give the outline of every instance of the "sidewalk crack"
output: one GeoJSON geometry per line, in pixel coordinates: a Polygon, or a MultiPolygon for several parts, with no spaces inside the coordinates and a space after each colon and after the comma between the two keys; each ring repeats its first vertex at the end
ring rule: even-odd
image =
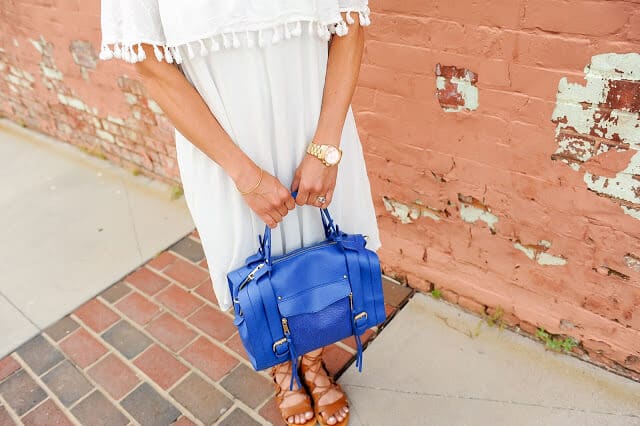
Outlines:
{"type": "Polygon", "coordinates": [[[465,395],[454,395],[438,393],[410,391],[374,386],[359,385],[342,383],[340,384],[344,387],[349,387],[397,393],[412,395],[451,399],[459,399],[475,401],[500,403],[504,403],[522,406],[545,408],[590,414],[595,414],[634,418],[640,418],[640,414],[607,412],[607,411],[590,410],[578,408],[533,403],[521,401],[505,400],[465,395]]]}

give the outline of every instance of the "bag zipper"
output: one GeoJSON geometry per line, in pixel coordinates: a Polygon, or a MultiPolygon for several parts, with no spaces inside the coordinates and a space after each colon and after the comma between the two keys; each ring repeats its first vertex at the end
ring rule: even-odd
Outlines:
{"type": "Polygon", "coordinates": [[[308,247],[296,250],[272,261],[272,264],[274,264],[293,256],[312,250],[323,247],[335,244],[338,242],[334,241],[331,241],[329,242],[321,243],[308,247]]]}

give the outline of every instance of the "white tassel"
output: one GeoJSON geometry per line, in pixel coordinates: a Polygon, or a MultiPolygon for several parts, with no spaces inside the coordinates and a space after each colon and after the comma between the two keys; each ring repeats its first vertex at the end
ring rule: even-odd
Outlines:
{"type": "Polygon", "coordinates": [[[308,24],[308,33],[309,35],[313,35],[314,31],[313,26],[314,25],[312,21],[309,21],[308,24]]]}
{"type": "Polygon", "coordinates": [[[323,38],[324,31],[323,28],[322,24],[318,22],[316,28],[316,32],[318,37],[323,38]]]}
{"type": "Polygon", "coordinates": [[[223,41],[223,45],[225,48],[229,48],[231,45],[231,43],[225,35],[224,33],[221,33],[223,41]]]}
{"type": "Polygon", "coordinates": [[[169,50],[168,46],[165,45],[164,48],[164,52],[165,60],[169,63],[173,63],[173,58],[169,50]]]}
{"type": "Polygon", "coordinates": [[[138,48],[138,52],[137,57],[140,62],[145,60],[146,58],[146,54],[140,43],[139,42],[137,46],[138,48]]]}
{"type": "Polygon", "coordinates": [[[288,24],[286,22],[282,25],[284,25],[284,35],[286,39],[290,39],[291,37],[291,33],[289,29],[288,24]]]}
{"type": "Polygon", "coordinates": [[[158,61],[162,61],[164,57],[160,49],[157,45],[154,45],[154,51],[156,58],[158,61]]]}
{"type": "Polygon", "coordinates": [[[297,20],[296,25],[291,33],[293,36],[298,37],[301,35],[302,31],[301,26],[301,22],[297,20]]]}
{"type": "Polygon", "coordinates": [[[200,45],[200,55],[202,56],[206,56],[208,53],[208,51],[204,42],[201,38],[199,41],[200,45]]]}
{"type": "Polygon", "coordinates": [[[335,27],[335,33],[339,36],[343,36],[347,34],[348,32],[348,28],[346,23],[344,22],[346,21],[340,21],[335,27]]]}
{"type": "Polygon", "coordinates": [[[252,48],[256,47],[255,46],[255,41],[253,37],[249,32],[247,29],[246,33],[247,47],[252,48]]]}
{"type": "Polygon", "coordinates": [[[264,45],[264,41],[262,35],[262,30],[261,28],[258,32],[258,45],[259,47],[263,47],[264,45]]]}
{"type": "Polygon", "coordinates": [[[108,60],[113,58],[113,53],[109,47],[106,44],[102,46],[102,48],[99,57],[102,60],[108,60]]]}
{"type": "Polygon", "coordinates": [[[278,27],[276,26],[273,27],[273,32],[272,43],[277,44],[281,39],[280,31],[278,27]]]}
{"type": "Polygon", "coordinates": [[[240,48],[241,46],[241,45],[240,41],[235,32],[233,32],[232,35],[232,43],[234,48],[240,48]]]}
{"type": "Polygon", "coordinates": [[[181,64],[183,61],[183,60],[179,51],[179,49],[177,46],[173,46],[172,49],[172,53],[177,64],[181,64]]]}
{"type": "Polygon", "coordinates": [[[346,15],[346,22],[349,24],[353,24],[355,21],[351,15],[352,10],[347,10],[346,15]]]}
{"type": "Polygon", "coordinates": [[[115,43],[114,45],[114,49],[113,53],[114,57],[119,59],[122,58],[122,52],[120,47],[118,43],[115,43]]]}
{"type": "Polygon", "coordinates": [[[122,59],[126,61],[127,62],[132,63],[131,46],[125,46],[122,50],[122,59]]]}
{"type": "Polygon", "coordinates": [[[218,41],[212,36],[210,39],[212,43],[211,51],[219,51],[220,49],[220,45],[218,41]]]}
{"type": "MultiPolygon", "coordinates": [[[[192,47],[190,43],[186,43],[187,47],[187,52],[189,59],[193,59],[195,56],[195,52],[194,52],[192,47]]],[[[176,48],[173,49],[176,50],[176,48]]]]}

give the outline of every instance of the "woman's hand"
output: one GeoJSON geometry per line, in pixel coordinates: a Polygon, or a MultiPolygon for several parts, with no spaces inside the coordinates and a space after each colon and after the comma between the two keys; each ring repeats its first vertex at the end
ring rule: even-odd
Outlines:
{"type": "Polygon", "coordinates": [[[295,202],[289,191],[276,177],[263,170],[262,173],[262,179],[260,180],[260,171],[257,166],[254,166],[251,172],[241,174],[236,182],[236,186],[243,191],[247,191],[255,187],[249,194],[243,195],[244,200],[253,211],[271,228],[274,229],[287,213],[295,207],[295,202]],[[257,187],[254,186],[259,182],[259,183],[257,187]]]}
{"type": "Polygon", "coordinates": [[[331,202],[337,179],[338,166],[325,166],[321,160],[307,153],[296,170],[291,188],[292,191],[299,191],[294,201],[299,205],[312,205],[318,207],[327,207],[331,202]],[[326,198],[324,204],[317,200],[320,195],[326,198]]]}

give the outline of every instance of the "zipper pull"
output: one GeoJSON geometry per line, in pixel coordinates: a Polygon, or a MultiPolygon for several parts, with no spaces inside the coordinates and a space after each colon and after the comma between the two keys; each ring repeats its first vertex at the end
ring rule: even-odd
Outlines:
{"type": "Polygon", "coordinates": [[[353,312],[353,295],[351,291],[349,294],[350,307],[353,312]]]}
{"type": "Polygon", "coordinates": [[[282,318],[282,323],[283,329],[285,334],[288,335],[290,334],[290,330],[289,330],[287,318],[282,318]]]}

